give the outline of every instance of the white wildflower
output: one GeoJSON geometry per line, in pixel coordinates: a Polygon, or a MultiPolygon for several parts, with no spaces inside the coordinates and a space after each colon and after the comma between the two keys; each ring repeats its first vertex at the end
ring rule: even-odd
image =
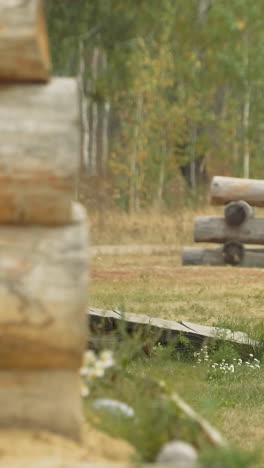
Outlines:
{"type": "Polygon", "coordinates": [[[91,350],[87,351],[86,351],[84,355],[84,365],[88,365],[93,363],[95,362],[97,358],[95,352],[91,350]]]}
{"type": "Polygon", "coordinates": [[[89,390],[87,386],[83,384],[82,383],[81,390],[81,395],[84,399],[85,398],[89,395],[89,390]]]}

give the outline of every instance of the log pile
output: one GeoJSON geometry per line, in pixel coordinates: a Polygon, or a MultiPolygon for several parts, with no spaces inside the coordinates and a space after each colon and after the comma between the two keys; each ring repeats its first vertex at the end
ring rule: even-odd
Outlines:
{"type": "Polygon", "coordinates": [[[194,228],[194,242],[217,243],[221,245],[216,248],[206,248],[184,247],[182,253],[182,261],[183,265],[233,265],[249,267],[264,267],[264,248],[248,248],[246,244],[264,245],[264,217],[255,217],[255,207],[264,207],[264,180],[242,179],[236,178],[215,176],[212,181],[210,190],[211,202],[214,205],[224,205],[224,211],[223,216],[200,216],[195,219],[194,228]]]}
{"type": "Polygon", "coordinates": [[[0,428],[42,429],[63,434],[75,440],[80,439],[82,418],[79,372],[87,337],[86,309],[88,256],[87,235],[87,222],[85,210],[73,201],[80,151],[80,132],[77,85],[75,79],[49,78],[48,40],[46,35],[42,1],[38,0],[1,0],[0,11],[1,20],[0,39],[0,282],[0,428]]]}

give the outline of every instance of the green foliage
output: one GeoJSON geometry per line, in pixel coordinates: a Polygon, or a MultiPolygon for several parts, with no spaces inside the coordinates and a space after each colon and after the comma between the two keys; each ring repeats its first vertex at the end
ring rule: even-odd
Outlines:
{"type": "Polygon", "coordinates": [[[107,164],[108,174],[116,190],[113,196],[115,203],[132,211],[141,207],[156,206],[175,206],[171,201],[186,191],[179,186],[178,177],[180,167],[191,162],[201,155],[205,156],[209,172],[231,173],[238,176],[243,175],[243,159],[247,147],[250,153],[252,176],[259,177],[263,167],[262,150],[263,146],[264,90],[264,34],[261,19],[264,13],[264,4],[260,1],[241,0],[214,2],[208,2],[208,10],[202,11],[203,2],[163,0],[162,2],[138,0],[77,0],[73,2],[45,0],[53,62],[55,75],[76,75],[79,69],[81,43],[83,48],[81,53],[85,63],[84,81],[93,83],[86,92],[91,102],[101,104],[108,100],[111,104],[111,116],[109,152],[107,164]],[[92,76],[92,58],[95,47],[104,52],[108,64],[96,76],[92,76]],[[249,113],[248,122],[244,121],[247,95],[249,95],[249,113]]]}
{"type": "Polygon", "coordinates": [[[259,456],[255,453],[250,452],[245,450],[240,450],[228,448],[223,449],[213,449],[207,450],[200,458],[201,462],[205,468],[247,468],[251,467],[256,464],[259,460],[259,456]]]}

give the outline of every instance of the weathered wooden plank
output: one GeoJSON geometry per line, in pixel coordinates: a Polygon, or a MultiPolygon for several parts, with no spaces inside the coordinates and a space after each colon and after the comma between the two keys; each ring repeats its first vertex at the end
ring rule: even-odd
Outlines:
{"type": "Polygon", "coordinates": [[[233,201],[229,203],[225,206],[224,213],[225,220],[228,225],[233,226],[238,226],[240,225],[248,219],[253,217],[254,215],[254,209],[246,202],[242,200],[238,200],[240,201],[233,201]]]}
{"type": "MultiPolygon", "coordinates": [[[[224,255],[223,248],[205,248],[187,247],[182,248],[182,265],[201,265],[222,266],[227,264],[227,260],[224,255]]],[[[242,267],[249,267],[264,268],[264,249],[244,249],[244,254],[242,259],[236,264],[242,267]]]]}
{"type": "Polygon", "coordinates": [[[54,371],[48,370],[41,370],[34,369],[34,371],[4,370],[0,370],[0,401],[1,409],[0,428],[5,428],[45,430],[62,434],[78,441],[81,437],[82,417],[80,391],[81,386],[79,374],[78,370],[58,370],[54,371]]]}
{"type": "Polygon", "coordinates": [[[223,243],[230,240],[234,240],[249,244],[264,244],[264,217],[251,218],[249,219],[239,226],[230,226],[225,223],[225,218],[217,216],[199,216],[195,218],[194,229],[194,242],[206,242],[223,243]]]}
{"type": "Polygon", "coordinates": [[[223,339],[237,342],[238,343],[247,345],[251,345],[255,346],[257,343],[253,340],[250,339],[247,333],[241,332],[234,332],[228,329],[224,329],[217,327],[206,326],[198,324],[193,323],[188,321],[182,321],[181,323],[186,327],[195,332],[204,336],[215,338],[216,336],[223,339]]]}
{"type": "Polygon", "coordinates": [[[87,337],[87,330],[85,310],[87,300],[88,264],[87,221],[85,211],[80,205],[74,205],[73,224],[65,226],[49,228],[40,226],[14,227],[6,225],[0,227],[0,369],[23,368],[77,368],[81,365],[82,355],[87,337]]]}
{"type": "Polygon", "coordinates": [[[166,342],[166,341],[180,333],[188,337],[192,340],[197,340],[201,342],[205,339],[227,340],[239,345],[253,347],[257,346],[257,342],[250,339],[246,333],[238,332],[233,332],[230,330],[217,327],[212,327],[204,326],[185,321],[178,322],[174,321],[152,317],[143,314],[125,313],[114,310],[107,310],[95,308],[88,308],[87,313],[92,329],[96,332],[97,325],[103,323],[105,331],[112,331],[115,327],[118,321],[123,320],[128,326],[131,332],[131,324],[134,325],[134,330],[144,330],[145,328],[150,326],[160,332],[158,340],[166,342]]]}
{"type": "Polygon", "coordinates": [[[38,0],[1,0],[0,5],[0,80],[9,81],[39,81],[44,82],[48,79],[50,67],[50,62],[48,48],[48,41],[46,31],[42,2],[38,0]]]}
{"type": "Polygon", "coordinates": [[[243,200],[249,203],[250,205],[255,206],[264,207],[264,180],[247,179],[227,177],[215,176],[212,180],[210,189],[211,203],[215,205],[224,204],[231,201],[243,200]]]}
{"type": "Polygon", "coordinates": [[[62,224],[70,221],[71,211],[71,200],[73,196],[79,162],[80,140],[80,134],[77,84],[75,79],[67,78],[54,78],[48,85],[0,86],[0,223],[21,223],[62,224]]]}

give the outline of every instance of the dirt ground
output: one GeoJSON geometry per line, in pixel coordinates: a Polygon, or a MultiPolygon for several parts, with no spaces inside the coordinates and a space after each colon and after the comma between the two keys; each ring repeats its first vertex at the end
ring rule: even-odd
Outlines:
{"type": "Polygon", "coordinates": [[[36,463],[39,462],[45,466],[62,466],[61,463],[67,463],[68,467],[84,462],[109,463],[123,463],[128,461],[134,452],[133,448],[127,443],[122,440],[115,439],[95,429],[90,426],[86,425],[83,432],[83,441],[79,444],[52,433],[38,431],[4,430],[0,430],[0,468],[20,468],[37,467],[36,463]]]}

